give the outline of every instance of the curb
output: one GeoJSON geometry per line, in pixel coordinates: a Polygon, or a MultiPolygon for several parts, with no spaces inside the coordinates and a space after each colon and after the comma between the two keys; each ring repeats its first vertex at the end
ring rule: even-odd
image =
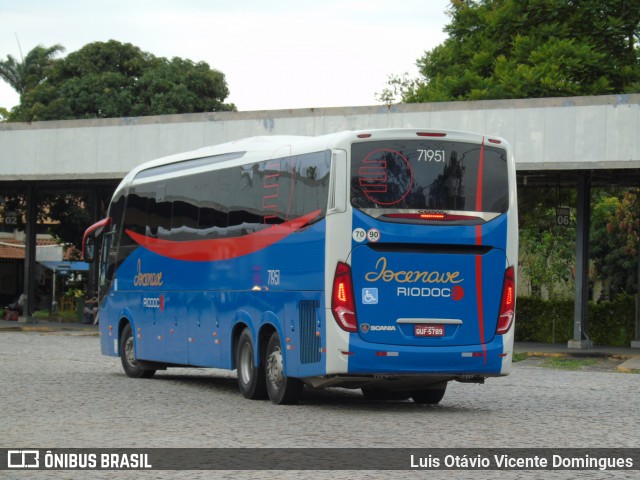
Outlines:
{"type": "Polygon", "coordinates": [[[78,333],[99,335],[97,325],[88,325],[68,323],[54,323],[50,322],[46,323],[24,323],[10,322],[14,324],[10,325],[4,324],[0,325],[0,332],[28,332],[51,333],[61,332],[62,333],[78,333]]]}
{"type": "Polygon", "coordinates": [[[615,367],[615,371],[621,373],[640,374],[640,355],[599,352],[550,352],[522,351],[517,353],[525,354],[527,358],[587,358],[608,359],[623,360],[623,363],[615,367]]]}
{"type": "Polygon", "coordinates": [[[640,374],[640,358],[632,358],[617,366],[616,370],[623,373],[640,374]]]}
{"type": "Polygon", "coordinates": [[[528,357],[542,357],[540,358],[548,357],[559,358],[563,357],[584,358],[599,358],[604,359],[608,358],[615,359],[632,361],[637,359],[640,363],[640,354],[630,354],[595,351],[559,352],[524,351],[520,351],[516,353],[524,354],[528,357]]]}

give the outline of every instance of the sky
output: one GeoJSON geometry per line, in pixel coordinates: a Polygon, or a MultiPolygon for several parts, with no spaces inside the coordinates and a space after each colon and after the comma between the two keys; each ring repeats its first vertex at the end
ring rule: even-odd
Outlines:
{"type": "MultiPolygon", "coordinates": [[[[113,40],[132,44],[158,57],[179,57],[198,62],[203,61],[225,74],[230,93],[225,102],[234,102],[239,111],[376,105],[376,94],[386,88],[389,75],[407,73],[417,78],[416,60],[446,39],[443,29],[449,21],[447,14],[448,0],[60,0],[0,0],[0,16],[3,28],[0,32],[0,59],[6,60],[8,54],[18,59],[40,43],[46,47],[61,43],[66,49],[65,55],[93,42],[113,40]]],[[[9,109],[19,103],[19,97],[8,84],[0,79],[0,106],[9,109]]]]}

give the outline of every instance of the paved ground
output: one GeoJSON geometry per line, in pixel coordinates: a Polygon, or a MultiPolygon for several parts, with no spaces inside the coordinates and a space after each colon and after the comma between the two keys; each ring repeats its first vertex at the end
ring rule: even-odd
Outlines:
{"type": "MultiPolygon", "coordinates": [[[[239,394],[234,372],[202,369],[170,369],[151,380],[135,380],[124,377],[118,359],[100,356],[95,327],[37,332],[0,331],[0,421],[3,447],[63,448],[228,447],[400,447],[405,448],[546,447],[640,447],[640,375],[617,373],[615,366],[622,358],[597,356],[598,363],[575,371],[544,367],[545,357],[533,356],[516,364],[512,376],[488,380],[485,385],[451,384],[442,403],[437,406],[417,405],[411,402],[379,402],[366,400],[356,391],[336,389],[306,391],[300,406],[278,407],[267,401],[247,401],[239,394]]],[[[496,478],[497,472],[407,472],[237,472],[232,475],[210,472],[91,472],[91,478],[270,478],[370,478],[496,478]]],[[[514,472],[503,473],[508,478],[603,478],[602,472],[514,472]]],[[[13,471],[3,478],[88,478],[87,472],[28,472],[22,476],[13,471]]],[[[637,472],[613,472],[612,478],[636,478],[637,472]]],[[[551,355],[557,352],[536,352],[551,355]]]]}
{"type": "MultiPolygon", "coordinates": [[[[564,344],[518,343],[514,346],[516,353],[526,354],[532,357],[551,357],[555,356],[588,357],[599,358],[603,362],[598,362],[600,366],[608,366],[621,372],[628,373],[640,373],[640,348],[608,347],[594,347],[587,349],[570,349],[564,344]]],[[[98,335],[98,326],[78,323],[68,323],[41,321],[19,322],[0,320],[0,332],[9,332],[14,331],[47,333],[58,332],[75,332],[98,335]]]]}

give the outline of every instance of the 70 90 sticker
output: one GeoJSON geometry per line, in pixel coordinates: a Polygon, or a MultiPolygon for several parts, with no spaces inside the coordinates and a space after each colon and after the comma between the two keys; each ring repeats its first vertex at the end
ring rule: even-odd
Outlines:
{"type": "Polygon", "coordinates": [[[371,228],[367,233],[367,239],[371,242],[376,242],[380,240],[381,235],[379,230],[374,228],[371,228]]]}
{"type": "Polygon", "coordinates": [[[353,230],[352,235],[353,240],[359,243],[363,242],[367,240],[370,242],[376,242],[380,240],[381,234],[379,230],[374,228],[370,229],[366,231],[362,228],[357,228],[353,230]]]}
{"type": "Polygon", "coordinates": [[[367,236],[366,231],[362,228],[357,228],[353,230],[352,235],[353,240],[359,243],[365,241],[367,236]]]}

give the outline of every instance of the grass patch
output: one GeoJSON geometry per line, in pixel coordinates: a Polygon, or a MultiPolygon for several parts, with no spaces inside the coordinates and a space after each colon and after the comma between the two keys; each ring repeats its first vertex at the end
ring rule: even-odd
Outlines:
{"type": "Polygon", "coordinates": [[[515,362],[519,362],[527,359],[528,357],[529,359],[529,354],[525,352],[517,352],[519,353],[514,352],[512,357],[512,361],[515,362]]]}
{"type": "Polygon", "coordinates": [[[598,359],[592,358],[579,358],[557,357],[547,357],[543,362],[542,366],[550,368],[554,368],[566,370],[579,370],[584,367],[592,366],[598,363],[598,359]]]}
{"type": "Polygon", "coordinates": [[[38,320],[47,321],[61,322],[66,323],[73,323],[78,321],[77,315],[76,311],[72,310],[61,311],[54,314],[52,314],[47,310],[38,310],[33,313],[33,317],[38,320]]]}

